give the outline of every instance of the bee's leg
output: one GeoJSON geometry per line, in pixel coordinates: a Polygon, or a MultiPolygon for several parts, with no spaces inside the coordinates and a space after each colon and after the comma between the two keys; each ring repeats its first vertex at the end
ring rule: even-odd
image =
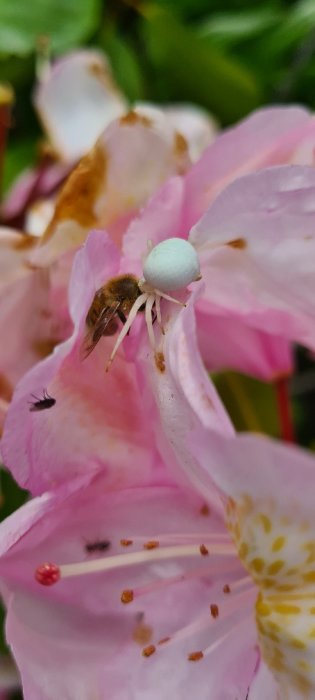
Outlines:
{"type": "MultiPolygon", "coordinates": [[[[121,310],[117,310],[117,314],[122,323],[125,324],[127,320],[126,316],[125,315],[121,310]]],[[[130,332],[130,328],[127,333],[128,336],[130,332]]]]}
{"type": "Polygon", "coordinates": [[[122,323],[125,324],[127,319],[126,318],[125,314],[120,310],[118,308],[117,313],[117,314],[122,323]]]}

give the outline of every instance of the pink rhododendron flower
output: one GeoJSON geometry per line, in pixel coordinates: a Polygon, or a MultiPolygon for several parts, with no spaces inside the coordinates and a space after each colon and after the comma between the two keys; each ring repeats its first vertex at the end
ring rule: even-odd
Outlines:
{"type": "Polygon", "coordinates": [[[151,108],[150,116],[133,111],[112,122],[102,134],[91,151],[84,157],[73,171],[61,192],[57,201],[54,215],[32,260],[41,265],[47,265],[59,258],[62,253],[75,249],[84,241],[92,226],[103,226],[109,228],[113,239],[119,243],[128,222],[138,211],[163,182],[173,175],[186,172],[190,164],[186,141],[172,126],[160,110],[151,108]]]}
{"type": "MultiPolygon", "coordinates": [[[[314,348],[312,301],[314,297],[311,247],[313,243],[314,214],[312,208],[315,182],[314,169],[307,167],[283,166],[268,169],[240,178],[226,188],[215,200],[189,234],[189,239],[197,251],[205,287],[197,303],[197,325],[203,358],[210,370],[231,367],[266,378],[274,378],[291,370],[290,340],[314,348]]],[[[128,257],[127,263],[132,272],[141,276],[142,261],[146,253],[148,230],[153,244],[173,235],[182,236],[185,193],[183,181],[178,178],[170,181],[149,203],[138,218],[131,223],[123,239],[123,249],[128,257]]]]}
{"type": "MultiPolygon", "coordinates": [[[[187,176],[166,184],[147,205],[138,219],[132,219],[128,229],[126,219],[112,225],[109,220],[107,227],[112,237],[119,243],[122,237],[123,250],[128,250],[128,258],[137,259],[138,274],[145,255],[148,237],[154,242],[170,236],[186,236],[189,232],[188,225],[211,199],[234,178],[246,171],[270,163],[292,159],[297,145],[314,134],[315,122],[303,109],[291,108],[287,109],[265,110],[254,115],[238,127],[222,135],[205,153],[200,164],[201,172],[197,165],[190,170],[187,176]],[[226,173],[214,180],[214,166],[221,157],[226,173]],[[226,162],[225,151],[230,148],[234,138],[238,147],[233,153],[232,160],[226,162]],[[207,195],[200,206],[200,191],[207,191],[207,195]],[[164,223],[160,227],[156,219],[164,223]],[[159,230],[157,238],[155,230],[158,226],[159,230]],[[197,190],[197,179],[201,186],[197,190]],[[254,137],[259,132],[260,138],[254,137]]],[[[210,370],[231,367],[268,379],[289,373],[292,367],[290,347],[287,337],[283,337],[272,320],[274,313],[271,299],[265,299],[265,308],[270,308],[270,322],[265,322],[261,314],[261,301],[257,298],[257,306],[249,312],[249,307],[236,309],[238,296],[234,294],[234,310],[223,302],[228,292],[221,293],[222,286],[227,285],[233,292],[234,282],[238,274],[242,284],[245,255],[240,253],[245,238],[240,233],[241,225],[231,219],[227,222],[226,239],[219,241],[209,229],[209,244],[204,244],[207,237],[207,222],[204,227],[203,238],[196,233],[207,219],[201,218],[202,224],[196,223],[190,238],[198,250],[203,271],[206,264],[212,281],[212,288],[207,282],[206,293],[198,306],[198,325],[202,354],[210,370]],[[235,264],[235,273],[232,277],[227,267],[223,276],[220,263],[220,283],[217,285],[215,268],[222,256],[225,264],[235,264]],[[229,243],[231,250],[222,252],[221,244],[229,243]]],[[[58,221],[58,206],[56,214],[56,222],[49,230],[50,237],[46,244],[35,252],[35,260],[41,264],[46,263],[67,246],[71,231],[73,236],[71,245],[85,235],[84,228],[76,222],[80,209],[73,194],[73,215],[66,222],[58,221]]],[[[273,188],[282,187],[271,174],[266,193],[258,192],[260,185],[253,176],[249,181],[257,188],[257,196],[274,196],[273,188]]],[[[251,203],[246,204],[247,181],[240,181],[240,196],[238,217],[251,203]]],[[[228,210],[226,203],[230,196],[229,188],[225,199],[217,198],[215,211],[228,210]]],[[[301,333],[295,330],[293,339],[302,342],[301,333]]],[[[289,181],[292,176],[290,170],[282,175],[289,181]]],[[[254,285],[266,284],[257,278],[254,285]]],[[[258,291],[253,287],[252,296],[259,295],[258,291]]],[[[214,203],[209,209],[209,218],[214,207],[214,203]]],[[[290,323],[285,335],[290,335],[290,323]]],[[[302,225],[304,212],[300,211],[302,225]]],[[[307,254],[303,246],[301,255],[307,254]]],[[[72,185],[77,186],[74,177],[72,185]]]]}
{"type": "Polygon", "coordinates": [[[173,486],[153,486],[108,492],[100,477],[83,487],[37,497],[8,519],[0,528],[1,559],[0,564],[1,588],[8,607],[6,633],[21,674],[25,699],[53,700],[56,696],[86,699],[92,691],[99,698],[171,697],[188,699],[194,691],[200,698],[245,697],[260,661],[252,610],[255,594],[249,591],[249,583],[236,557],[229,537],[223,530],[222,522],[214,506],[209,510],[200,496],[173,486]],[[47,559],[64,566],[63,574],[71,573],[73,561],[82,564],[83,574],[59,581],[54,587],[41,587],[34,577],[35,569],[47,559]],[[106,569],[97,573],[84,573],[84,568],[95,565],[106,569]]]}
{"type": "MultiPolygon", "coordinates": [[[[129,216],[130,209],[137,209],[165,178],[182,170],[189,162],[186,146],[177,148],[180,138],[157,109],[156,124],[144,117],[125,117],[123,122],[115,122],[104,133],[104,143],[112,155],[109,164],[102,145],[96,147],[79,165],[66,185],[56,210],[46,199],[29,212],[27,218],[31,223],[31,229],[40,235],[42,219],[53,215],[59,223],[59,233],[50,241],[49,229],[46,234],[47,243],[38,249],[38,238],[13,231],[10,239],[10,229],[5,229],[3,237],[3,255],[11,256],[9,280],[8,269],[4,281],[2,303],[6,310],[2,329],[9,336],[0,371],[8,382],[12,383],[11,364],[15,374],[13,384],[27,368],[44,355],[61,339],[69,335],[71,328],[67,305],[67,289],[72,259],[71,255],[98,217],[98,208],[107,210],[114,238],[121,236],[122,221],[115,234],[116,220],[129,216]],[[48,270],[38,270],[38,257],[42,268],[45,256],[50,255],[53,248],[57,264],[51,262],[48,270]],[[71,217],[74,210],[79,212],[77,227],[67,225],[67,217],[71,217]],[[45,281],[46,289],[42,290],[39,301],[37,278],[45,281]],[[17,236],[21,242],[18,253],[13,260],[11,250],[15,249],[17,236]],[[21,293],[20,277],[26,280],[27,292],[21,293]],[[43,315],[45,319],[45,344],[39,331],[43,324],[43,315]],[[19,341],[11,346],[11,336],[18,337],[19,341]],[[142,177],[134,178],[134,171],[142,171],[142,177]],[[10,283],[10,300],[4,292],[10,283]],[[33,352],[36,342],[41,353],[33,352]],[[94,199],[97,192],[101,198],[95,203],[94,199]],[[91,173],[90,168],[91,161],[96,170],[91,173]],[[124,162],[124,175],[121,167],[124,162]],[[35,328],[38,335],[34,338],[35,328]],[[27,328],[21,322],[22,318],[27,328]]],[[[42,186],[52,184],[51,170],[42,172],[41,178],[42,186]]]]}
{"type": "MultiPolygon", "coordinates": [[[[191,218],[187,208],[191,196],[190,213],[201,209],[194,183],[199,171],[193,168],[188,177],[178,175],[157,190],[163,179],[185,171],[188,165],[187,147],[159,111],[151,110],[151,117],[131,112],[105,130],[94,150],[85,157],[73,172],[60,195],[51,225],[47,229],[41,245],[35,239],[27,238],[30,243],[12,276],[12,292],[22,264],[23,272],[27,269],[30,280],[33,274],[28,264],[48,267],[49,297],[45,302],[49,331],[46,337],[46,352],[59,340],[70,335],[71,324],[67,307],[66,293],[73,254],[92,226],[106,223],[110,235],[134,262],[132,271],[141,275],[142,263],[147,251],[148,238],[154,243],[167,237],[189,235],[188,224],[191,218]],[[156,194],[139,216],[139,208],[156,189],[156,194]],[[141,177],[134,176],[135,171],[141,172],[141,177]]],[[[198,330],[203,357],[209,369],[231,367],[269,379],[291,371],[290,340],[305,342],[305,318],[297,328],[297,319],[285,325],[285,338],[278,329],[271,296],[264,299],[262,315],[262,294],[266,284],[265,274],[254,280],[249,307],[244,297],[245,292],[229,295],[242,281],[249,250],[232,247],[244,240],[241,205],[226,224],[226,237],[216,238],[216,233],[209,229],[209,246],[205,241],[212,212],[218,212],[221,207],[229,211],[223,193],[194,228],[191,239],[198,250],[207,291],[198,303],[198,330]],[[230,275],[229,264],[233,264],[234,274],[230,275]],[[241,302],[237,307],[238,294],[241,302]]],[[[296,107],[272,110],[265,110],[254,115],[234,130],[226,132],[205,154],[204,168],[209,174],[209,188],[213,195],[231,179],[246,170],[279,160],[294,159],[297,145],[311,137],[314,124],[308,113],[296,107]],[[211,162],[222,156],[222,162],[226,163],[225,152],[235,137],[238,147],[237,163],[227,161],[225,174],[213,190],[210,186],[214,177],[211,162]],[[261,138],[249,139],[249,134],[257,133],[258,127],[261,138]]],[[[14,294],[19,303],[10,305],[10,325],[15,325],[15,317],[23,318],[29,327],[41,327],[42,319],[37,319],[37,302],[33,296],[29,305],[14,294]]],[[[247,183],[257,183],[257,196],[273,197],[273,188],[280,186],[276,177],[267,175],[267,193],[258,191],[262,180],[251,179],[239,182],[244,210],[252,205],[246,198],[247,183]]],[[[28,348],[22,358],[15,355],[16,377],[32,364],[33,350],[28,348]]],[[[10,381],[4,364],[1,370],[6,379],[10,381]]],[[[290,181],[291,173],[285,170],[283,177],[290,181]]],[[[306,216],[300,208],[300,226],[306,216]]],[[[287,207],[293,195],[287,192],[287,207]]],[[[302,245],[300,255],[308,255],[302,245]]],[[[275,222],[279,210],[271,217],[275,222]]],[[[40,347],[45,348],[40,336],[40,347]]],[[[295,290],[300,282],[295,280],[295,290]]],[[[225,196],[230,198],[230,189],[225,196]]]]}
{"type": "MultiPolygon", "coordinates": [[[[82,473],[103,471],[107,476],[108,488],[116,488],[120,485],[145,483],[152,479],[152,473],[164,483],[165,475],[154,436],[156,417],[152,394],[146,391],[147,377],[143,375],[139,344],[151,359],[148,371],[152,375],[152,359],[155,379],[159,383],[162,372],[148,344],[147,333],[138,317],[130,337],[124,341],[124,350],[119,351],[109,372],[105,374],[105,367],[113,345],[113,335],[103,337],[92,353],[86,356],[86,317],[95,293],[107,279],[115,277],[120,271],[120,256],[114,245],[103,232],[93,232],[76,258],[70,288],[70,306],[74,327],[73,335],[48,358],[34,367],[21,381],[16,391],[7,417],[2,447],[4,461],[21,485],[37,494],[69,480],[82,473]],[[41,406],[45,410],[37,410],[36,402],[44,401],[44,390],[56,403],[41,406]]],[[[217,430],[232,432],[232,427],[213,389],[211,419],[217,430]]],[[[165,331],[178,313],[179,306],[172,303],[165,331]]]]}
{"type": "MultiPolygon", "coordinates": [[[[313,627],[312,622],[315,574],[314,569],[314,539],[312,482],[314,478],[314,458],[301,450],[274,442],[266,438],[247,435],[236,436],[220,433],[207,420],[207,404],[212,400],[207,388],[207,376],[200,362],[192,325],[188,323],[190,312],[179,316],[164,340],[165,372],[162,383],[156,384],[163,433],[186,474],[203,494],[210,493],[211,485],[220,490],[226,509],[227,524],[235,543],[239,556],[255,583],[256,595],[256,618],[259,642],[262,656],[280,687],[279,698],[286,697],[290,700],[313,696],[315,689],[313,627]],[[204,404],[204,419],[200,420],[199,405],[204,404]]],[[[260,671],[248,697],[263,697],[257,687],[260,671]]],[[[275,692],[267,697],[278,697],[275,692]]]]}
{"type": "MultiPolygon", "coordinates": [[[[166,364],[174,362],[172,354],[166,359],[163,336],[157,324],[153,352],[150,347],[140,313],[135,320],[130,338],[125,338],[109,373],[105,374],[105,368],[115,343],[111,335],[102,339],[92,354],[84,359],[84,338],[86,334],[86,317],[95,293],[104,283],[120,273],[132,273],[141,278],[149,231],[153,245],[170,236],[180,221],[182,196],[182,180],[176,179],[169,182],[161,193],[153,199],[137,221],[132,222],[124,238],[124,256],[120,259],[118,251],[102,231],[92,235],[85,250],[79,254],[70,292],[70,306],[75,328],[72,338],[22,380],[7,419],[2,449],[5,461],[20,483],[36,494],[84,470],[87,461],[94,471],[104,468],[104,452],[107,448],[102,435],[102,425],[109,422],[115,434],[117,405],[119,427],[115,465],[124,463],[121,437],[131,424],[129,410],[140,390],[143,408],[131,409],[131,415],[143,415],[151,422],[152,397],[144,401],[147,377],[154,376],[154,391],[163,385],[164,360],[166,364]],[[32,394],[41,399],[45,388],[57,402],[49,411],[30,411],[32,394]],[[73,438],[68,432],[66,463],[64,455],[65,448],[58,440],[60,426],[72,419],[74,428],[73,438]],[[153,376],[151,367],[142,377],[144,358],[164,358],[156,361],[153,376]],[[124,392],[126,410],[125,427],[121,422],[121,392],[124,392]],[[40,432],[34,428],[40,423],[40,432]],[[125,398],[128,392],[130,405],[125,398]]],[[[211,320],[217,310],[227,318],[234,315],[240,330],[244,321],[254,333],[245,335],[246,341],[253,340],[256,328],[262,340],[258,352],[279,346],[278,357],[285,367],[286,355],[279,352],[288,341],[297,341],[313,349],[314,341],[312,300],[314,295],[311,248],[314,243],[312,202],[315,177],[313,169],[296,166],[270,169],[236,181],[215,201],[191,235],[199,255],[203,279],[196,302],[198,327],[200,308],[202,322],[210,334],[208,354],[211,360],[211,320]],[[244,245],[235,246],[242,230],[244,245]],[[251,233],[246,238],[245,223],[251,233]]],[[[181,355],[181,323],[188,323],[189,314],[181,312],[179,306],[162,300],[162,319],[166,336],[174,323],[178,331],[177,363],[181,355]]],[[[219,431],[231,430],[219,404],[215,403],[216,408],[209,419],[213,428],[213,420],[219,431]]],[[[142,446],[151,440],[151,430],[145,430],[141,419],[136,444],[142,446]]],[[[255,356],[256,346],[252,343],[240,357],[255,356]]],[[[269,364],[278,359],[276,352],[269,357],[269,364]]],[[[115,452],[111,441],[111,459],[115,452]]],[[[131,453],[127,447],[127,465],[131,453]]],[[[200,409],[200,420],[206,419],[200,409]]],[[[143,464],[138,454],[137,465],[143,464]]],[[[230,347],[235,353],[235,341],[230,347]]],[[[223,340],[229,336],[226,329],[223,340]]],[[[192,354],[188,346],[186,355],[192,354]]]]}
{"type": "MultiPolygon", "coordinates": [[[[40,149],[38,166],[27,170],[19,176],[2,207],[2,216],[6,222],[15,225],[34,235],[42,235],[52,219],[55,197],[62,183],[78,160],[92,149],[97,139],[111,121],[127,113],[130,108],[113,79],[108,61],[104,53],[86,49],[63,56],[52,65],[45,63],[34,93],[34,107],[42,124],[46,142],[40,149]]],[[[163,116],[168,129],[178,132],[184,137],[192,160],[197,160],[208,144],[213,140],[216,129],[214,122],[202,109],[192,105],[179,105],[159,109],[160,116],[163,116]]],[[[138,103],[134,107],[137,113],[145,114],[156,121],[157,113],[155,105],[138,103]]]]}
{"type": "Polygon", "coordinates": [[[161,451],[168,452],[167,469],[171,468],[172,453],[199,490],[184,491],[173,485],[154,485],[154,475],[146,487],[108,491],[103,476],[81,475],[53,493],[34,499],[1,526],[3,553],[0,563],[2,589],[8,605],[7,634],[22,674],[25,697],[52,699],[57,687],[61,694],[81,688],[84,699],[87,686],[103,697],[168,696],[189,698],[193,689],[200,696],[232,700],[240,694],[250,700],[277,699],[301,700],[314,692],[313,664],[312,607],[314,580],[313,496],[314,458],[299,450],[259,437],[218,430],[213,419],[213,389],[199,358],[191,306],[180,312],[166,330],[163,342],[165,369],[158,382],[154,377],[152,360],[142,345],[143,362],[151,365],[151,382],[159,409],[161,451]],[[233,543],[224,529],[216,496],[220,493],[233,543]],[[58,673],[60,653],[68,660],[66,672],[58,673]],[[34,568],[38,582],[48,585],[38,592],[32,578],[34,568]],[[244,575],[239,559],[250,575],[244,575]]]}
{"type": "MultiPolygon", "coordinates": [[[[7,222],[13,221],[17,226],[25,224],[27,232],[34,233],[31,219],[23,221],[25,211],[35,202],[35,208],[42,201],[52,201],[57,190],[75,164],[94,144],[99,135],[113,119],[123,114],[128,105],[113,81],[108,62],[104,54],[90,50],[83,50],[78,52],[74,52],[56,61],[53,66],[47,65],[36,87],[33,102],[39,118],[42,123],[47,144],[40,150],[38,167],[28,169],[19,176],[2,207],[2,215],[7,222]]],[[[42,220],[41,233],[49,222],[51,217],[42,220]]]]}

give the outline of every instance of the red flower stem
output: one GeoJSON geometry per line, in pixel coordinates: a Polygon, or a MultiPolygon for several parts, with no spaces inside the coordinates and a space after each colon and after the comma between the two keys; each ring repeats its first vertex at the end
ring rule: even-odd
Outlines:
{"type": "Polygon", "coordinates": [[[280,427],[280,435],[281,439],[287,442],[294,443],[296,442],[293,421],[292,411],[288,387],[288,377],[282,377],[275,382],[276,396],[277,396],[278,412],[280,427]]]}

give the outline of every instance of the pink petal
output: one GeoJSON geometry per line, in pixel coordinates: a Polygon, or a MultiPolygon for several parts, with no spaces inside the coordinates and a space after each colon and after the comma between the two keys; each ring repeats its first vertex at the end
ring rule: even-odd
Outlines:
{"type": "Polygon", "coordinates": [[[1,212],[3,221],[12,225],[12,222],[18,221],[20,225],[27,208],[31,203],[43,196],[51,195],[62,183],[71,170],[69,164],[53,163],[49,158],[47,162],[44,158],[36,167],[27,169],[21,173],[14,182],[1,207],[1,212]]]}
{"type": "Polygon", "coordinates": [[[14,385],[26,370],[45,355],[52,336],[51,320],[48,316],[49,298],[49,290],[47,273],[42,270],[32,271],[26,261],[26,255],[33,246],[35,239],[12,229],[2,227],[0,232],[0,325],[2,336],[6,340],[2,344],[0,368],[0,397],[6,400],[10,399],[14,385]]]}
{"type": "Polygon", "coordinates": [[[163,310],[163,323],[165,330],[165,336],[161,336],[157,350],[155,362],[152,367],[152,359],[143,353],[143,364],[146,380],[150,382],[154,395],[159,418],[156,422],[156,429],[160,446],[166,461],[172,464],[170,448],[175,448],[182,470],[197,487],[202,489],[209,499],[213,499],[213,488],[208,479],[203,478],[204,474],[194,457],[193,449],[187,450],[187,438],[198,428],[229,436],[234,436],[232,424],[203,366],[198,350],[193,305],[196,296],[192,294],[185,309],[178,311],[178,307],[168,302],[167,314],[163,310]],[[159,357],[163,357],[163,365],[158,361],[159,357]]]}
{"type": "MultiPolygon", "coordinates": [[[[214,118],[199,106],[192,104],[179,103],[165,106],[161,108],[170,123],[185,139],[188,145],[190,157],[193,163],[198,160],[207,146],[213,141],[218,130],[218,126],[214,118]]],[[[148,113],[153,106],[149,103],[141,103],[136,103],[136,111],[140,113],[148,113]]]]}
{"type": "Polygon", "coordinates": [[[170,237],[181,237],[181,226],[182,214],[185,192],[183,179],[179,177],[173,177],[168,180],[152,197],[137,217],[133,218],[123,238],[122,245],[123,257],[121,268],[122,272],[132,272],[140,277],[143,273],[143,264],[148,252],[149,242],[153,246],[170,237]]]}
{"type": "MultiPolygon", "coordinates": [[[[186,494],[175,487],[154,487],[107,493],[103,482],[98,479],[90,485],[67,496],[41,496],[10,517],[5,534],[2,528],[3,550],[10,530],[11,542],[9,556],[3,555],[0,564],[2,587],[8,606],[7,637],[16,657],[22,677],[25,700],[53,700],[55,696],[85,698],[92,687],[101,699],[124,698],[125,687],[130,688],[134,699],[141,693],[157,700],[169,692],[175,698],[189,699],[193,690],[202,698],[211,689],[213,700],[220,700],[224,691],[233,695],[246,692],[256,664],[255,629],[250,617],[250,601],[239,611],[237,598],[228,604],[233,612],[225,618],[224,607],[227,598],[222,591],[222,574],[216,556],[198,558],[198,562],[177,558],[159,565],[147,563],[102,574],[62,580],[53,588],[39,589],[32,572],[39,562],[48,558],[61,562],[86,560],[85,543],[95,536],[108,538],[111,543],[110,556],[122,552],[120,538],[129,535],[135,540],[130,549],[139,549],[137,539],[190,533],[219,532],[222,525],[215,514],[206,517],[200,513],[201,499],[191,492],[186,494]],[[141,623],[153,643],[203,616],[206,626],[172,644],[158,647],[152,659],[144,659],[140,650],[146,643],[136,637],[141,623]],[[198,664],[189,663],[186,656],[194,648],[202,648],[216,638],[216,623],[209,614],[210,600],[217,600],[222,614],[221,632],[227,635],[222,644],[198,664]],[[135,589],[146,588],[146,592],[136,597],[130,606],[121,606],[120,591],[131,587],[135,589]],[[230,621],[239,622],[241,616],[244,622],[242,636],[230,630],[230,621]],[[167,579],[175,576],[188,578],[163,586],[167,579]],[[150,582],[161,583],[160,588],[150,590],[150,582]],[[200,567],[201,575],[193,576],[195,566],[200,567]],[[30,513],[28,521],[22,511],[30,513]]],[[[233,576],[242,574],[235,560],[233,576]]]]}
{"type": "Polygon", "coordinates": [[[311,348],[315,348],[314,313],[315,276],[313,261],[315,211],[314,207],[315,179],[314,169],[295,166],[289,166],[269,169],[240,179],[229,186],[215,201],[201,220],[192,230],[190,239],[199,251],[203,278],[206,284],[205,301],[228,314],[244,321],[250,326],[284,338],[302,343],[311,348]]]}
{"type": "Polygon", "coordinates": [[[96,290],[118,272],[119,254],[104,232],[94,232],[76,258],[70,286],[70,312],[75,325],[72,337],[65,343],[57,348],[53,354],[24,376],[17,389],[6,420],[2,446],[4,460],[20,484],[37,494],[51,487],[85,473],[93,473],[100,470],[107,474],[108,486],[114,487],[121,483],[137,483],[156,478],[166,479],[152,434],[151,414],[142,397],[143,388],[135,365],[127,362],[123,353],[118,353],[110,372],[105,373],[105,366],[113,345],[113,337],[103,338],[90,356],[83,359],[83,342],[86,335],[85,318],[96,290]],[[30,412],[32,397],[42,398],[44,389],[57,401],[49,410],[30,412]]]}
{"type": "Polygon", "coordinates": [[[113,81],[109,65],[104,55],[96,51],[84,50],[68,55],[55,63],[50,73],[44,75],[36,90],[34,101],[44,128],[53,146],[62,160],[66,161],[74,161],[81,157],[92,147],[102,131],[112,120],[124,113],[127,106],[126,102],[113,81]]]}
{"type": "Polygon", "coordinates": [[[296,107],[277,107],[259,110],[237,125],[222,133],[206,150],[201,158],[189,172],[186,179],[187,193],[185,218],[188,229],[195,223],[215,196],[231,182],[243,174],[261,169],[271,165],[292,162],[295,150],[306,137],[315,139],[315,121],[306,110],[296,107]]]}
{"type": "Polygon", "coordinates": [[[251,684],[248,696],[248,700],[266,700],[266,698],[273,700],[279,700],[278,686],[273,676],[269,670],[263,660],[260,664],[258,671],[252,683],[251,684]]]}
{"type": "Polygon", "coordinates": [[[266,381],[273,379],[282,374],[289,375],[292,371],[293,366],[292,349],[286,339],[252,327],[243,319],[227,312],[222,312],[218,315],[213,307],[205,309],[203,303],[197,306],[196,314],[198,342],[201,355],[206,366],[209,371],[225,370],[233,368],[240,372],[251,375],[266,381]]]}

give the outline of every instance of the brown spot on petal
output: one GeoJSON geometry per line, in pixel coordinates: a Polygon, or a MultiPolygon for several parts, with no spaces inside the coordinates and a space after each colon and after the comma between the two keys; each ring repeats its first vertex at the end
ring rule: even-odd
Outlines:
{"type": "Polygon", "coordinates": [[[56,345],[61,341],[58,340],[49,339],[45,340],[34,340],[32,344],[32,347],[34,351],[40,358],[44,358],[51,354],[53,351],[56,345]]]}
{"type": "Polygon", "coordinates": [[[153,632],[152,628],[148,625],[142,624],[138,624],[135,628],[132,636],[133,640],[141,646],[143,646],[143,644],[147,644],[151,641],[153,632]]]}
{"type": "Polygon", "coordinates": [[[231,592],[230,586],[227,584],[225,584],[223,588],[223,593],[228,594],[231,592]]]}
{"type": "Polygon", "coordinates": [[[5,400],[5,401],[10,402],[13,394],[13,388],[11,384],[7,378],[2,374],[0,372],[0,397],[5,400]]]}
{"type": "Polygon", "coordinates": [[[217,605],[215,604],[211,604],[210,607],[210,611],[211,615],[215,620],[219,615],[219,609],[217,605]]]}
{"type": "Polygon", "coordinates": [[[154,549],[159,547],[159,542],[157,541],[152,540],[147,542],[142,546],[146,549],[149,550],[154,549]]]}
{"type": "Polygon", "coordinates": [[[201,544],[199,549],[202,556],[207,556],[209,554],[209,550],[207,548],[204,544],[201,544]]]}
{"type": "Polygon", "coordinates": [[[174,137],[174,150],[176,155],[179,156],[186,155],[188,151],[188,146],[187,142],[185,138],[180,132],[176,131],[174,137]]]}
{"type": "Polygon", "coordinates": [[[233,248],[240,249],[244,249],[247,247],[247,243],[245,239],[241,238],[237,238],[228,242],[227,245],[233,248]]]}
{"type": "Polygon", "coordinates": [[[127,604],[133,601],[134,597],[134,595],[133,590],[129,589],[125,589],[121,594],[121,601],[123,604],[127,604]]]}
{"type": "Polygon", "coordinates": [[[15,237],[12,241],[12,248],[19,251],[28,250],[32,248],[36,244],[38,244],[38,238],[29,234],[21,234],[21,236],[17,237],[15,237]]]}
{"type": "Polygon", "coordinates": [[[166,368],[165,365],[165,358],[163,352],[156,352],[154,357],[156,366],[158,370],[162,373],[164,373],[166,368]]]}
{"type": "Polygon", "coordinates": [[[112,77],[111,72],[108,67],[101,63],[97,61],[92,61],[88,67],[88,71],[105,87],[105,89],[120,98],[123,99],[117,87],[113,81],[112,77]]]}
{"type": "Polygon", "coordinates": [[[174,155],[177,161],[177,172],[180,174],[184,174],[186,171],[189,164],[188,148],[188,144],[185,138],[180,132],[176,131],[174,135],[174,144],[173,149],[174,155]]]}
{"type": "Polygon", "coordinates": [[[203,657],[204,656],[202,651],[197,651],[189,654],[187,658],[188,658],[189,661],[198,661],[202,659],[203,657]]]}
{"type": "Polygon", "coordinates": [[[165,637],[159,640],[158,644],[161,645],[162,645],[168,642],[169,640],[170,642],[170,637],[168,636],[169,637],[165,637]]]}
{"type": "Polygon", "coordinates": [[[133,125],[137,123],[142,125],[146,127],[152,127],[152,120],[148,116],[139,113],[133,110],[131,110],[126,114],[119,118],[119,123],[122,125],[133,125]]]}
{"type": "Polygon", "coordinates": [[[209,506],[205,503],[200,509],[200,511],[199,511],[202,516],[209,516],[210,512],[209,506]]]}
{"type": "Polygon", "coordinates": [[[149,657],[156,652],[156,648],[153,644],[148,646],[144,648],[143,647],[142,654],[144,657],[149,657]]]}
{"type": "Polygon", "coordinates": [[[80,161],[71,173],[60,193],[56,203],[55,212],[52,220],[49,224],[40,242],[45,244],[53,235],[59,221],[73,220],[85,228],[93,227],[97,222],[97,217],[94,210],[94,206],[100,192],[104,190],[107,164],[104,149],[97,142],[93,149],[85,156],[80,161]]]}
{"type": "Polygon", "coordinates": [[[127,547],[132,545],[133,544],[133,540],[129,539],[121,539],[120,541],[120,545],[124,547],[127,547]]]}

